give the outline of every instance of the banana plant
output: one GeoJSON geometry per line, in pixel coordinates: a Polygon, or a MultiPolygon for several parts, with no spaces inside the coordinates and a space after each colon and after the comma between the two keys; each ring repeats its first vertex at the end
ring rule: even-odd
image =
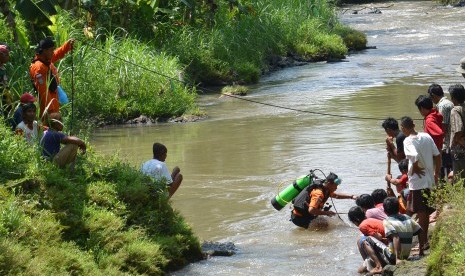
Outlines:
{"type": "Polygon", "coordinates": [[[10,6],[10,1],[6,0],[0,0],[0,6],[1,12],[7,20],[8,25],[13,34],[13,38],[15,43],[26,47],[28,44],[27,34],[25,32],[18,28],[14,18],[19,15],[31,26],[31,30],[42,29],[53,24],[53,23],[50,17],[58,13],[55,7],[56,3],[51,0],[42,0],[38,1],[26,0],[16,0],[12,10],[10,6]]]}

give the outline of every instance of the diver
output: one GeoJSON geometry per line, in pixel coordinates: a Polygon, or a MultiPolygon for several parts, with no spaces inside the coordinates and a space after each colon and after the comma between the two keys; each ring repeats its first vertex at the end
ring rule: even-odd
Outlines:
{"type": "Polygon", "coordinates": [[[308,229],[310,222],[320,215],[325,215],[331,217],[337,214],[336,212],[328,210],[332,207],[330,205],[325,207],[325,204],[329,197],[339,199],[351,199],[356,200],[357,196],[335,192],[342,181],[338,177],[337,175],[331,172],[326,178],[326,180],[315,180],[314,183],[309,186],[298,194],[293,201],[293,209],[291,212],[291,220],[295,225],[308,229]]]}

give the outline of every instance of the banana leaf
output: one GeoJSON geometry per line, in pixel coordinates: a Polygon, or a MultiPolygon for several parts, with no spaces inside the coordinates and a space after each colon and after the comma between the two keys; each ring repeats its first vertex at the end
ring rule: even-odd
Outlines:
{"type": "Polygon", "coordinates": [[[30,0],[17,0],[14,8],[19,12],[24,19],[36,25],[43,27],[53,24],[49,18],[35,3],[30,0]]]}

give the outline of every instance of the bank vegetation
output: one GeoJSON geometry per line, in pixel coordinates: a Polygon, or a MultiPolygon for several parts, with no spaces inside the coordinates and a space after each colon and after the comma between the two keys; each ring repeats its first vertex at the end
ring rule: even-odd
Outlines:
{"type": "Polygon", "coordinates": [[[435,191],[435,201],[441,212],[430,242],[431,246],[431,252],[427,259],[427,275],[432,275],[436,276],[443,275],[465,275],[465,242],[464,238],[465,234],[465,194],[464,180],[454,185],[447,184],[444,188],[435,191]]]}
{"type": "MultiPolygon", "coordinates": [[[[55,1],[38,1],[35,6],[16,5],[16,1],[2,1],[10,4],[2,8],[4,16],[0,21],[0,40],[8,43],[13,51],[8,68],[11,88],[16,99],[24,92],[32,89],[27,72],[36,43],[46,35],[55,37],[58,46],[71,37],[77,39],[74,51],[59,63],[63,86],[69,95],[74,92],[75,119],[79,122],[91,121],[98,124],[121,123],[143,114],[153,119],[174,117],[184,114],[201,114],[195,103],[198,85],[204,86],[255,83],[263,73],[273,69],[280,57],[287,57],[301,61],[315,61],[341,59],[347,55],[349,50],[360,50],[366,47],[366,35],[338,23],[334,5],[326,1],[279,0],[239,1],[228,0],[220,1],[131,1],[125,0],[105,1],[97,0],[75,1],[58,1],[61,5],[44,5],[55,1]]],[[[65,106],[63,111],[66,118],[71,109],[65,106]]]]}
{"type": "Polygon", "coordinates": [[[36,146],[30,147],[23,138],[15,135],[0,120],[0,184],[0,275],[160,275],[202,258],[199,242],[180,214],[170,206],[164,186],[143,175],[137,170],[122,162],[117,158],[103,158],[91,150],[85,155],[79,155],[74,172],[58,168],[51,163],[42,159],[36,146]]]}

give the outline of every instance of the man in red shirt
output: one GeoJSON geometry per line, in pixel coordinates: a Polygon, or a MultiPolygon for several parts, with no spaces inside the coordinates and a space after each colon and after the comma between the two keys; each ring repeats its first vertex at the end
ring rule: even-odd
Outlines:
{"type": "Polygon", "coordinates": [[[428,133],[432,138],[437,148],[441,151],[443,146],[444,140],[445,135],[442,126],[443,117],[437,110],[433,108],[433,103],[432,99],[424,95],[420,95],[416,100],[415,103],[418,108],[420,113],[425,119],[424,124],[424,132],[428,133]]]}

